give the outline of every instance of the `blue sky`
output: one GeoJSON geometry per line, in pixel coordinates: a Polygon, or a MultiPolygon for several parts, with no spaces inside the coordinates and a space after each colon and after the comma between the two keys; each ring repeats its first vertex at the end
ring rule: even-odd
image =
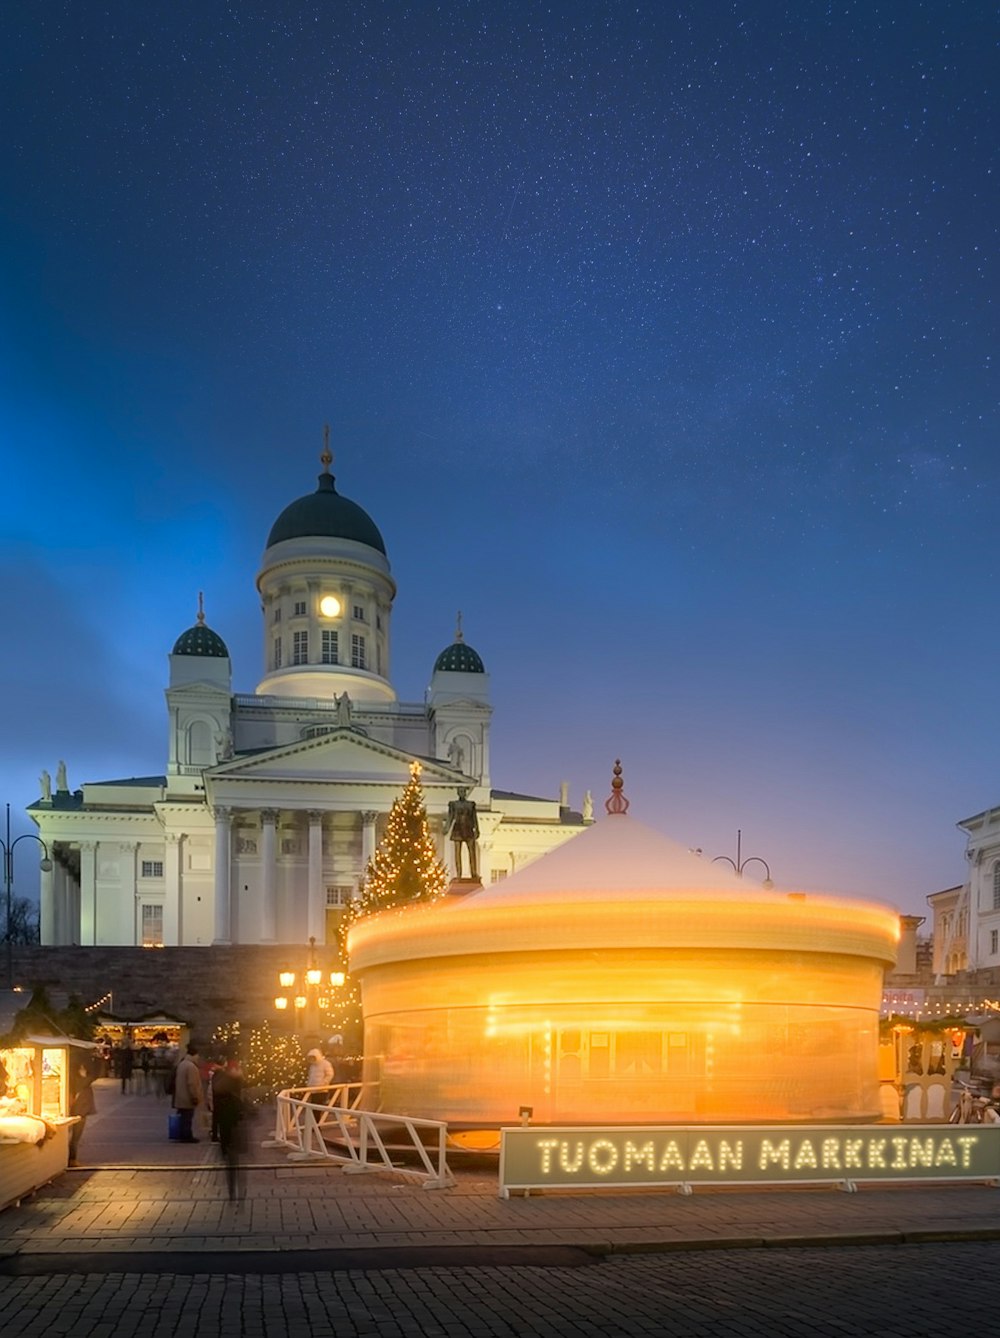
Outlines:
{"type": "Polygon", "coordinates": [[[991,86],[999,28],[990,7],[968,3],[720,4],[191,4],[15,6],[0,19],[4,126],[0,385],[6,712],[0,793],[18,813],[37,796],[37,774],[65,756],[71,783],[163,769],[166,656],[204,589],[209,621],[231,646],[236,689],[250,692],[263,672],[254,577],[270,523],[288,501],[313,489],[324,422],[331,423],[338,488],[369,511],[384,533],[398,586],[392,673],[401,697],[418,700],[459,610],[493,678],[495,785],[543,793],[605,794],[613,758],[622,756],[635,816],[706,852],[763,855],[780,882],[880,896],[919,913],[926,894],[963,878],[957,820],[1000,801],[992,695],[1000,641],[992,600],[997,578],[996,115],[991,86]]]}

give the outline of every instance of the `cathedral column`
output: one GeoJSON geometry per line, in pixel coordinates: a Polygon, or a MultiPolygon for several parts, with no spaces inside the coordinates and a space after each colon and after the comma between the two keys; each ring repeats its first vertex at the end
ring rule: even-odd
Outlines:
{"type": "Polygon", "coordinates": [[[367,868],[369,861],[373,858],[376,847],[376,826],[378,815],[377,811],[363,811],[361,815],[363,824],[362,841],[362,876],[367,868]]]}
{"type": "Polygon", "coordinates": [[[166,831],[165,836],[163,922],[163,942],[165,946],[179,946],[181,942],[181,845],[183,834],[166,831]]]}
{"type": "Polygon", "coordinates": [[[55,931],[55,877],[56,863],[53,852],[50,856],[49,862],[53,866],[47,871],[42,870],[40,878],[40,942],[44,945],[52,945],[56,944],[55,931]]]}
{"type": "Polygon", "coordinates": [[[118,942],[130,945],[141,945],[142,939],[141,906],[142,900],[137,873],[138,854],[140,843],[134,840],[119,842],[119,865],[121,877],[121,899],[117,915],[119,932],[122,936],[118,942]],[[128,920],[124,918],[127,912],[128,920]]]}
{"type": "Polygon", "coordinates": [[[487,887],[492,883],[492,867],[493,845],[492,840],[479,840],[478,846],[480,878],[487,887]]]}
{"type": "Polygon", "coordinates": [[[309,824],[308,871],[308,901],[307,934],[319,943],[325,943],[325,908],[326,904],[325,887],[323,879],[323,841],[322,812],[312,810],[308,812],[309,824]]]}
{"type": "Polygon", "coordinates": [[[231,808],[217,807],[215,811],[215,866],[214,870],[215,888],[214,943],[228,945],[231,941],[231,832],[230,828],[231,808]]]}
{"type": "Polygon", "coordinates": [[[53,920],[54,942],[60,946],[72,943],[70,928],[70,891],[68,870],[63,863],[56,861],[53,906],[53,920]]]}
{"type": "Polygon", "coordinates": [[[262,826],[261,869],[262,881],[262,895],[260,929],[260,941],[266,943],[275,942],[277,935],[276,860],[276,825],[278,818],[278,810],[264,808],[261,812],[262,826]]]}
{"type": "Polygon", "coordinates": [[[86,946],[94,946],[97,942],[96,868],[97,841],[85,841],[80,844],[81,867],[80,872],[80,944],[86,946]]]}

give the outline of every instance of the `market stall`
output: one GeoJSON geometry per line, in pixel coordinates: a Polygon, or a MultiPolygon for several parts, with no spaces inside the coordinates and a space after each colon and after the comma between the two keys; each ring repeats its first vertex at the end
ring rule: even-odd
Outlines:
{"type": "Polygon", "coordinates": [[[95,1018],[94,1039],[115,1046],[122,1046],[127,1043],[135,1049],[145,1046],[153,1049],[165,1046],[175,1048],[186,1046],[190,1032],[189,1023],[163,1011],[134,1018],[116,1016],[109,1013],[98,1013],[95,1018]]]}
{"type": "Polygon", "coordinates": [[[93,1048],[90,1044],[63,1037],[32,1036],[0,1049],[0,1209],[11,1205],[49,1181],[66,1169],[69,1157],[69,1131],[75,1120],[70,1114],[70,1067],[74,1051],[93,1048]]]}
{"type": "Polygon", "coordinates": [[[895,1015],[882,1019],[880,1030],[880,1070],[886,1095],[885,1118],[924,1123],[947,1120],[952,1107],[952,1095],[957,1072],[961,1068],[966,1041],[975,1031],[963,1018],[957,1016],[922,1020],[895,1015]]]}

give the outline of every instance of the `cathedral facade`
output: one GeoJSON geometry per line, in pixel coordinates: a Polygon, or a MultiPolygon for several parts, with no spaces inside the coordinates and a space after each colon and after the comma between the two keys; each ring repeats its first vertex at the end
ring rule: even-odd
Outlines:
{"type": "Polygon", "coordinates": [[[43,945],[172,946],[332,942],[342,910],[357,893],[393,805],[418,762],[432,831],[447,868],[459,874],[445,829],[449,803],[462,788],[477,805],[479,868],[484,885],[498,881],[582,831],[590,820],[589,799],[580,813],[569,809],[566,786],[557,800],[492,789],[490,769],[491,689],[483,661],[461,634],[437,656],[424,702],[400,702],[391,680],[391,617],[396,588],[381,533],[365,510],[337,492],[325,449],[317,489],[286,506],[270,530],[256,582],[262,611],[262,676],[252,693],[234,692],[228,648],[199,611],[196,623],[178,638],[170,655],[167,692],[168,740],[165,774],[89,782],[71,792],[61,763],[54,787],[44,775],[42,797],[28,810],[49,850],[52,868],[41,876],[41,941],[43,945]]]}

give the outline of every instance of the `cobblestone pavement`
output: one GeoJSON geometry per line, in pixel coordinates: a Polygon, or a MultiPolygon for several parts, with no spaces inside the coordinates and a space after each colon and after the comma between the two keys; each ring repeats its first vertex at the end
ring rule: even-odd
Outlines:
{"type": "Polygon", "coordinates": [[[488,1267],[248,1274],[150,1275],[139,1272],[0,1280],[0,1311],[20,1338],[60,1334],[72,1338],[188,1338],[195,1335],[343,1338],[365,1335],[374,1338],[524,1338],[586,1335],[679,1338],[937,1338],[992,1331],[987,1318],[995,1312],[997,1246],[988,1242],[941,1245],[721,1251],[614,1257],[584,1268],[488,1267]]]}
{"type": "Polygon", "coordinates": [[[863,1188],[855,1195],[820,1189],[745,1191],[555,1193],[499,1200],[495,1167],[488,1163],[459,1170],[455,1188],[433,1192],[384,1176],[345,1176],[335,1165],[294,1165],[259,1145],[269,1128],[257,1128],[242,1203],[230,1204],[213,1144],[169,1144],[166,1101],[102,1085],[82,1144],[83,1165],[0,1216],[0,1332],[78,1338],[184,1338],[188,1335],[367,1335],[390,1338],[510,1335],[734,1335],[920,1336],[990,1332],[1000,1238],[1000,1192],[980,1185],[863,1188]]]}

